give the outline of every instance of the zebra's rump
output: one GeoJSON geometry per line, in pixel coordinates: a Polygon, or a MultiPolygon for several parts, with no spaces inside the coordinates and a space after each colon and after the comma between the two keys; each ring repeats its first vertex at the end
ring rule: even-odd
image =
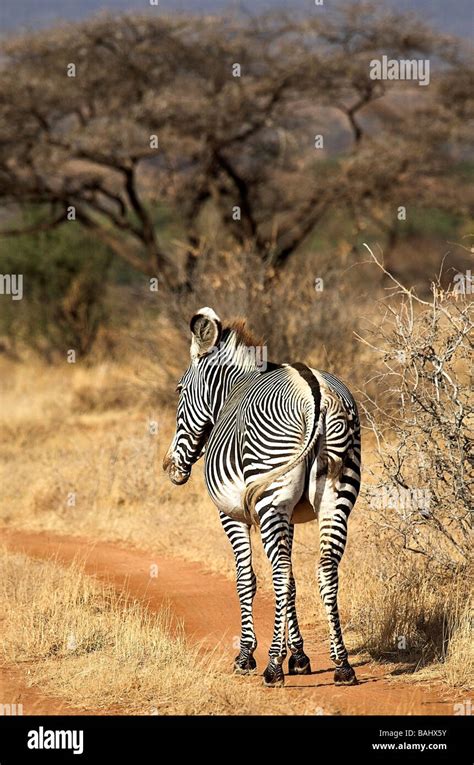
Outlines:
{"type": "Polygon", "coordinates": [[[292,523],[302,523],[316,520],[318,513],[308,484],[311,467],[319,457],[318,472],[329,473],[332,479],[337,479],[345,453],[353,442],[353,427],[357,414],[355,402],[346,386],[332,375],[298,364],[281,366],[236,386],[225,405],[210,437],[206,455],[206,481],[211,497],[220,509],[234,519],[257,523],[255,516],[255,503],[280,476],[292,473],[287,501],[294,503],[292,523]],[[303,487],[295,469],[299,464],[306,476],[303,487]]]}
{"type": "Polygon", "coordinates": [[[325,371],[321,371],[319,374],[327,384],[331,390],[339,396],[348,412],[354,416],[357,417],[358,412],[356,403],[351,393],[345,384],[338,378],[334,375],[325,371]]]}

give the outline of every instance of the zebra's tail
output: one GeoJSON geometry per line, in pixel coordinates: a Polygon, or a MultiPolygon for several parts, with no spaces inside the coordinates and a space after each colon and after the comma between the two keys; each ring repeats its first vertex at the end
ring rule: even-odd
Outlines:
{"type": "Polygon", "coordinates": [[[258,522],[255,511],[256,504],[263,494],[274,481],[284,476],[304,461],[313,448],[317,445],[318,440],[324,432],[325,420],[328,407],[327,402],[322,402],[318,417],[315,411],[311,427],[300,452],[293,457],[289,462],[264,474],[247,487],[244,497],[244,511],[248,518],[249,522],[258,522]]]}

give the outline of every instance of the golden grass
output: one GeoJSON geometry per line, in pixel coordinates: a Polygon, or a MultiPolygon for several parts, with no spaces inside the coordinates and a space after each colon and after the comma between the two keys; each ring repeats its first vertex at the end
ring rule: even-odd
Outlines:
{"type": "MultiPolygon", "coordinates": [[[[40,687],[43,693],[63,698],[72,706],[90,711],[111,709],[117,713],[140,714],[291,714],[295,712],[293,700],[277,693],[270,696],[261,686],[261,678],[240,678],[230,675],[223,659],[213,653],[200,652],[198,646],[188,644],[181,629],[171,625],[168,613],[148,613],[138,602],[124,598],[111,588],[84,575],[77,564],[66,569],[51,562],[40,562],[0,550],[0,641],[3,663],[27,668],[29,684],[40,687]]],[[[314,702],[308,702],[308,714],[313,713],[314,702]]]]}
{"type": "Polygon", "coordinates": [[[411,680],[439,679],[453,687],[474,687],[474,655],[472,639],[472,607],[469,601],[469,583],[460,578],[442,581],[439,576],[429,575],[414,561],[410,564],[402,559],[396,561],[389,558],[377,564],[374,557],[369,559],[374,564],[373,568],[363,563],[360,572],[361,587],[352,586],[349,610],[352,618],[352,625],[360,637],[361,643],[371,656],[405,665],[405,679],[412,671],[411,680]],[[377,576],[371,575],[374,570],[377,576]]]}
{"type": "Polygon", "coordinates": [[[441,667],[441,676],[448,685],[472,690],[473,685],[474,671],[473,628],[473,613],[472,602],[460,607],[454,616],[455,622],[452,626],[452,636],[448,645],[446,658],[441,667]]]}
{"type": "MultiPolygon", "coordinates": [[[[208,568],[234,578],[234,564],[230,546],[221,528],[216,508],[207,496],[200,463],[194,467],[192,480],[184,487],[173,487],[160,468],[174,430],[174,401],[166,396],[189,362],[186,345],[171,328],[157,330],[159,360],[150,359],[144,368],[144,355],[122,354],[127,360],[91,365],[23,366],[1,361],[0,375],[3,406],[0,416],[0,480],[4,488],[0,501],[0,522],[31,530],[45,530],[127,542],[160,554],[171,554],[202,562],[208,568]],[[150,433],[150,422],[158,422],[158,433],[150,433]]],[[[463,583],[445,585],[427,577],[418,561],[395,560],[389,556],[378,531],[369,525],[367,502],[361,497],[351,518],[347,549],[341,565],[340,598],[342,621],[348,646],[404,665],[409,671],[435,659],[438,676],[451,685],[473,686],[472,652],[467,635],[468,626],[451,604],[465,600],[463,583]],[[450,641],[443,643],[443,631],[449,621],[450,641]],[[399,649],[400,638],[405,638],[407,648],[399,649]]],[[[318,554],[318,525],[313,523],[295,527],[294,564],[301,626],[327,634],[326,619],[318,594],[315,572],[318,554]]],[[[256,532],[254,560],[259,586],[271,593],[271,572],[256,532]]],[[[370,460],[365,443],[365,463],[370,460]]]]}

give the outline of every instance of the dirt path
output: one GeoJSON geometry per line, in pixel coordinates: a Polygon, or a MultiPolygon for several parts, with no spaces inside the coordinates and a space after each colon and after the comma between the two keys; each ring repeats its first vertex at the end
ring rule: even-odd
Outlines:
{"type": "MultiPolygon", "coordinates": [[[[234,641],[239,632],[239,608],[234,583],[222,577],[205,571],[202,566],[182,560],[163,557],[117,545],[73,537],[61,537],[46,533],[29,533],[20,531],[2,530],[1,539],[9,549],[42,559],[55,559],[62,564],[69,564],[75,559],[84,563],[85,572],[107,582],[139,599],[151,609],[156,610],[168,603],[175,618],[182,620],[188,637],[214,649],[216,645],[229,658],[229,671],[236,652],[234,641]],[[158,564],[158,576],[150,577],[150,566],[158,564]]],[[[352,687],[335,687],[333,683],[333,668],[329,659],[327,641],[306,637],[305,648],[311,659],[313,670],[312,676],[287,677],[284,692],[301,695],[302,711],[314,703],[314,713],[367,714],[441,714],[452,715],[456,694],[448,693],[439,686],[392,681],[387,678],[390,667],[370,662],[361,664],[355,656],[352,664],[356,667],[360,685],[352,687]]],[[[269,598],[256,594],[255,617],[259,647],[256,653],[259,670],[263,671],[266,664],[266,652],[271,638],[273,618],[273,604],[269,598]]],[[[52,703],[42,703],[37,694],[32,692],[36,699],[32,702],[37,714],[67,713],[52,703]]],[[[260,682],[260,678],[248,678],[241,681],[260,682]]],[[[9,679],[10,685],[19,682],[17,677],[9,679]]]]}

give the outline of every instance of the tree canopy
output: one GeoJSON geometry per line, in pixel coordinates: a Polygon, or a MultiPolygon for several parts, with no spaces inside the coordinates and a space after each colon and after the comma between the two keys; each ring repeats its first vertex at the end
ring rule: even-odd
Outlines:
{"type": "MultiPolygon", "coordinates": [[[[281,13],[251,19],[222,17],[103,17],[5,41],[0,72],[0,203],[15,211],[36,205],[44,212],[33,230],[50,229],[74,217],[117,255],[142,273],[162,278],[172,289],[191,289],[195,260],[206,256],[206,237],[201,225],[203,211],[211,205],[217,215],[222,236],[274,269],[281,268],[332,208],[346,209],[356,229],[369,219],[390,237],[395,231],[397,205],[434,206],[469,214],[473,202],[451,170],[454,163],[470,155],[469,121],[473,115],[472,74],[463,42],[434,32],[411,16],[382,12],[368,2],[343,8],[330,22],[316,18],[295,20],[281,13]],[[425,89],[414,82],[372,80],[369,61],[382,54],[396,58],[429,58],[432,82],[425,89]],[[156,205],[169,207],[180,222],[183,237],[171,242],[165,238],[156,219],[156,205]]],[[[14,236],[30,226],[18,216],[9,215],[2,232],[14,236]]]]}

